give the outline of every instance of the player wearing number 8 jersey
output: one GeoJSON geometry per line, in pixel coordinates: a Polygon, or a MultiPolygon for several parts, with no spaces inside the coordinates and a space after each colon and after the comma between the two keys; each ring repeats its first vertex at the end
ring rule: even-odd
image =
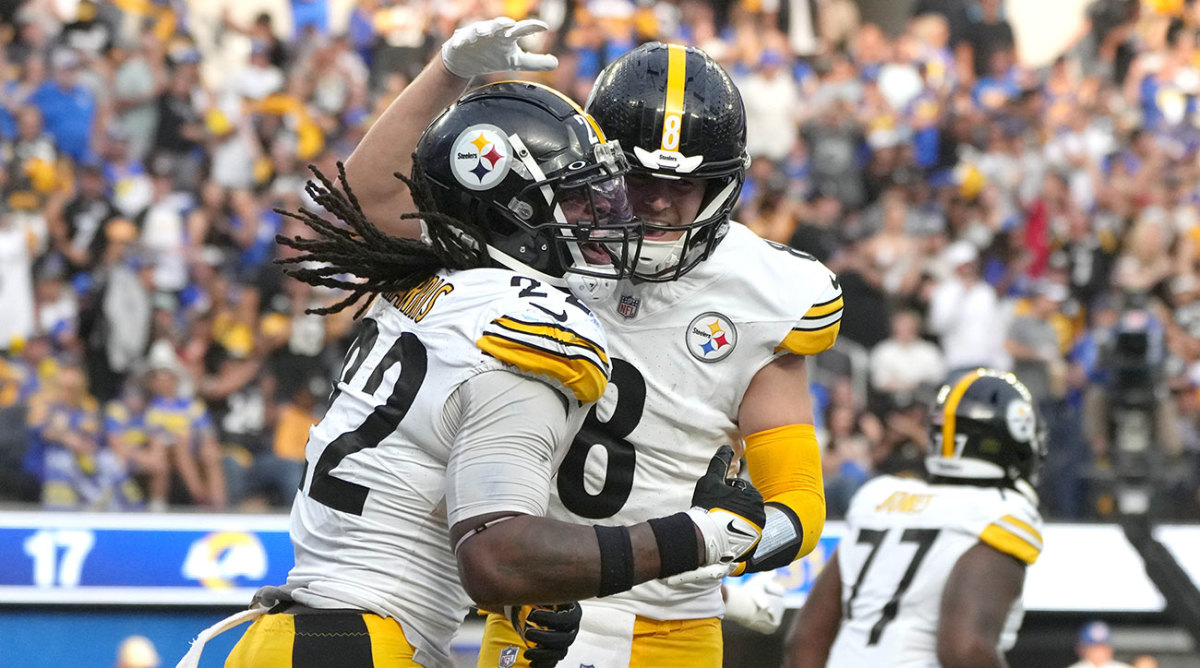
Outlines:
{"type": "MultiPolygon", "coordinates": [[[[718,444],[744,442],[749,476],[768,500],[765,539],[745,564],[721,564],[668,581],[649,582],[623,594],[584,603],[582,628],[566,659],[567,665],[716,667],[721,663],[722,576],[743,571],[768,570],[788,563],[814,549],[825,519],[819,452],[812,425],[805,357],[827,350],[836,340],[842,309],[841,289],[832,272],[808,255],[769,244],[729,218],[745,177],[745,111],[736,87],[716,62],[696,48],[655,43],[642,46],[616,60],[599,78],[587,106],[607,135],[618,137],[632,170],[627,180],[634,213],[646,223],[646,234],[632,279],[621,281],[613,293],[589,303],[608,332],[614,374],[608,391],[588,417],[559,470],[549,514],[565,521],[618,525],[646,520],[669,508],[687,508],[694,480],[718,444]]],[[[525,67],[529,56],[496,38],[511,21],[499,19],[464,26],[444,45],[441,53],[379,119],[348,163],[348,171],[366,206],[382,212],[404,205],[402,196],[384,188],[377,174],[405,167],[403,151],[385,151],[379,147],[411,145],[411,120],[429,117],[473,75],[525,67]]],[[[505,665],[519,640],[501,615],[490,617],[479,666],[505,665]]]]}
{"type": "Polygon", "coordinates": [[[365,219],[346,181],[308,186],[316,202],[349,226],[335,227],[310,211],[297,215],[318,237],[278,239],[303,253],[288,261],[290,275],[311,283],[344,287],[352,292],[336,309],[370,293],[375,298],[349,351],[330,408],[307,440],[305,474],[290,517],[296,560],[285,587],[261,592],[253,609],[203,633],[201,640],[246,617],[258,617],[231,653],[227,666],[441,667],[451,665],[448,643],[472,603],[509,613],[538,667],[551,665],[575,633],[578,606],[527,608],[524,604],[555,604],[627,590],[639,582],[715,563],[734,563],[754,549],[766,518],[757,491],[724,480],[732,452],[718,453],[695,486],[689,509],[631,526],[591,527],[544,518],[552,473],[591,404],[605,391],[611,365],[600,323],[581,299],[593,299],[635,262],[642,227],[630,214],[623,182],[624,158],[579,107],[554,90],[533,84],[500,83],[467,94],[430,125],[416,146],[417,163],[407,184],[415,193],[424,230],[423,241],[387,237],[365,219]]]}
{"type": "Polygon", "coordinates": [[[1020,601],[1026,566],[1035,562],[1042,549],[1041,520],[1032,486],[1044,447],[1041,425],[1026,388],[1010,374],[981,368],[942,388],[931,429],[933,452],[928,458],[929,481],[883,476],[868,483],[856,493],[847,515],[847,532],[814,585],[793,629],[789,661],[792,668],[887,666],[902,668],[986,667],[1005,666],[1003,652],[1013,646],[1024,613],[1020,601]]]}

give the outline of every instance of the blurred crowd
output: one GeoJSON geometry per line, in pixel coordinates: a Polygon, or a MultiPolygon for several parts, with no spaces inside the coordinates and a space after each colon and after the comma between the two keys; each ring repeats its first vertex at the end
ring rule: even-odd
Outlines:
{"type": "Polygon", "coordinates": [[[853,0],[458,0],[360,0],[339,17],[327,0],[302,0],[241,20],[221,4],[172,0],[32,0],[0,4],[0,313],[0,496],[62,508],[258,508],[289,504],[302,472],[306,431],[320,416],[354,322],[304,313],[340,297],[284,277],[271,261],[288,252],[272,240],[297,230],[275,210],[303,207],[307,163],[330,173],[455,28],[473,19],[501,15],[543,18],[552,28],[525,46],[559,55],[561,67],[538,77],[583,101],[601,68],[632,46],[653,39],[698,45],[719,60],[737,81],[747,106],[751,166],[735,218],[769,239],[812,254],[838,272],[847,302],[838,346],[811,363],[830,515],[837,518],[860,483],[880,472],[920,474],[928,441],[928,404],[946,378],[979,364],[1010,369],[1028,385],[1048,423],[1051,448],[1042,483],[1043,502],[1051,518],[1092,518],[1112,513],[1108,354],[1115,333],[1134,308],[1162,336],[1161,392],[1154,436],[1168,460],[1163,509],[1169,515],[1195,517],[1200,465],[1200,3],[1193,0],[1091,0],[1083,28],[1055,61],[1035,68],[1023,62],[1002,0],[914,0],[909,21],[885,29],[865,21],[853,0]]]}

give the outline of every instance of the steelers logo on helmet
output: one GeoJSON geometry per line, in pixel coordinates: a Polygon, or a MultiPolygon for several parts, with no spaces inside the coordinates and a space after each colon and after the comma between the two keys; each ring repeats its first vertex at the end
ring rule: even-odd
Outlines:
{"type": "Polygon", "coordinates": [[[509,171],[513,155],[513,151],[503,132],[495,126],[486,124],[477,124],[469,127],[460,134],[453,145],[450,157],[451,172],[458,182],[468,189],[477,191],[488,190],[502,181],[509,171]]]}
{"type": "Polygon", "coordinates": [[[1024,443],[1031,442],[1035,436],[1036,428],[1036,422],[1034,409],[1030,402],[1020,399],[1014,399],[1008,403],[1006,410],[1006,420],[1009,431],[1014,440],[1024,443]]]}
{"type": "Polygon", "coordinates": [[[736,345],[737,339],[736,329],[731,320],[724,315],[714,312],[706,312],[694,318],[688,326],[685,339],[688,350],[697,359],[704,362],[716,362],[724,359],[732,353],[736,345]]]}

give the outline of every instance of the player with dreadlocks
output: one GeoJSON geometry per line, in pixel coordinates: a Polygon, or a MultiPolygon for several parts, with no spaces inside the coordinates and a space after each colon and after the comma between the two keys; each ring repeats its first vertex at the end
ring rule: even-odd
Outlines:
{"type": "Polygon", "coordinates": [[[450,666],[449,641],[472,604],[505,613],[528,647],[526,658],[540,668],[554,666],[574,637],[581,611],[572,601],[624,591],[641,582],[741,558],[755,549],[765,517],[761,496],[753,488],[726,482],[731,448],[720,450],[696,485],[691,509],[629,526],[589,526],[546,519],[552,476],[589,409],[605,390],[611,369],[603,331],[585,302],[604,295],[637,261],[642,226],[631,216],[622,177],[627,168],[623,153],[576,104],[545,86],[512,82],[485,86],[462,97],[429,126],[417,144],[412,178],[402,178],[420,212],[400,216],[421,221],[421,240],[392,238],[365,217],[339,166],[336,184],[317,171],[307,193],[345,228],[308,211],[292,214],[317,234],[279,240],[302,254],[285,262],[287,273],[310,284],[344,288],[351,294],[322,312],[339,311],[370,295],[358,337],[350,347],[327,414],[309,434],[304,477],[290,516],[296,559],[285,586],[261,590],[253,606],[204,632],[183,664],[198,659],[202,641],[246,619],[255,620],[227,659],[226,666],[450,666]]]}
{"type": "MultiPolygon", "coordinates": [[[[316,238],[276,236],[276,242],[301,251],[301,255],[276,260],[290,276],[311,285],[343,289],[351,293],[333,306],[310,309],[306,312],[325,315],[339,312],[367,295],[406,292],[441,268],[461,270],[489,266],[483,230],[435,210],[419,164],[414,161],[414,176],[410,178],[398,172],[392,174],[409,189],[418,211],[399,215],[402,220],[421,219],[427,232],[426,241],[386,235],[366,219],[345,177],[344,167],[339,161],[337,187],[316,168],[309,166],[317,181],[309,181],[304,188],[311,199],[346,225],[346,229],[333,224],[314,212],[304,209],[295,212],[276,209],[277,213],[299,221],[320,235],[316,238]],[[338,277],[347,274],[357,276],[362,281],[351,281],[338,277]],[[319,267],[302,266],[310,263],[322,263],[319,267]]],[[[358,308],[356,319],[371,305],[369,301],[358,308]]]]}

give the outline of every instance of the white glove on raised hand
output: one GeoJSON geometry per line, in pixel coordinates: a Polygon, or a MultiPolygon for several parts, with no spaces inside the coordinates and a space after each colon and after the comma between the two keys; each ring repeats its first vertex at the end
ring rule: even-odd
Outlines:
{"type": "Polygon", "coordinates": [[[537,20],[525,20],[517,22],[507,16],[494,19],[476,22],[457,30],[442,46],[441,55],[445,67],[454,75],[464,79],[491,73],[513,71],[548,71],[556,68],[559,62],[554,55],[527,53],[516,43],[519,39],[548,29],[548,24],[537,20]]]}
{"type": "Polygon", "coordinates": [[[735,622],[752,630],[765,634],[775,633],[781,623],[785,607],[784,602],[785,589],[772,575],[761,575],[751,578],[741,587],[725,587],[725,619],[735,622]]]}

